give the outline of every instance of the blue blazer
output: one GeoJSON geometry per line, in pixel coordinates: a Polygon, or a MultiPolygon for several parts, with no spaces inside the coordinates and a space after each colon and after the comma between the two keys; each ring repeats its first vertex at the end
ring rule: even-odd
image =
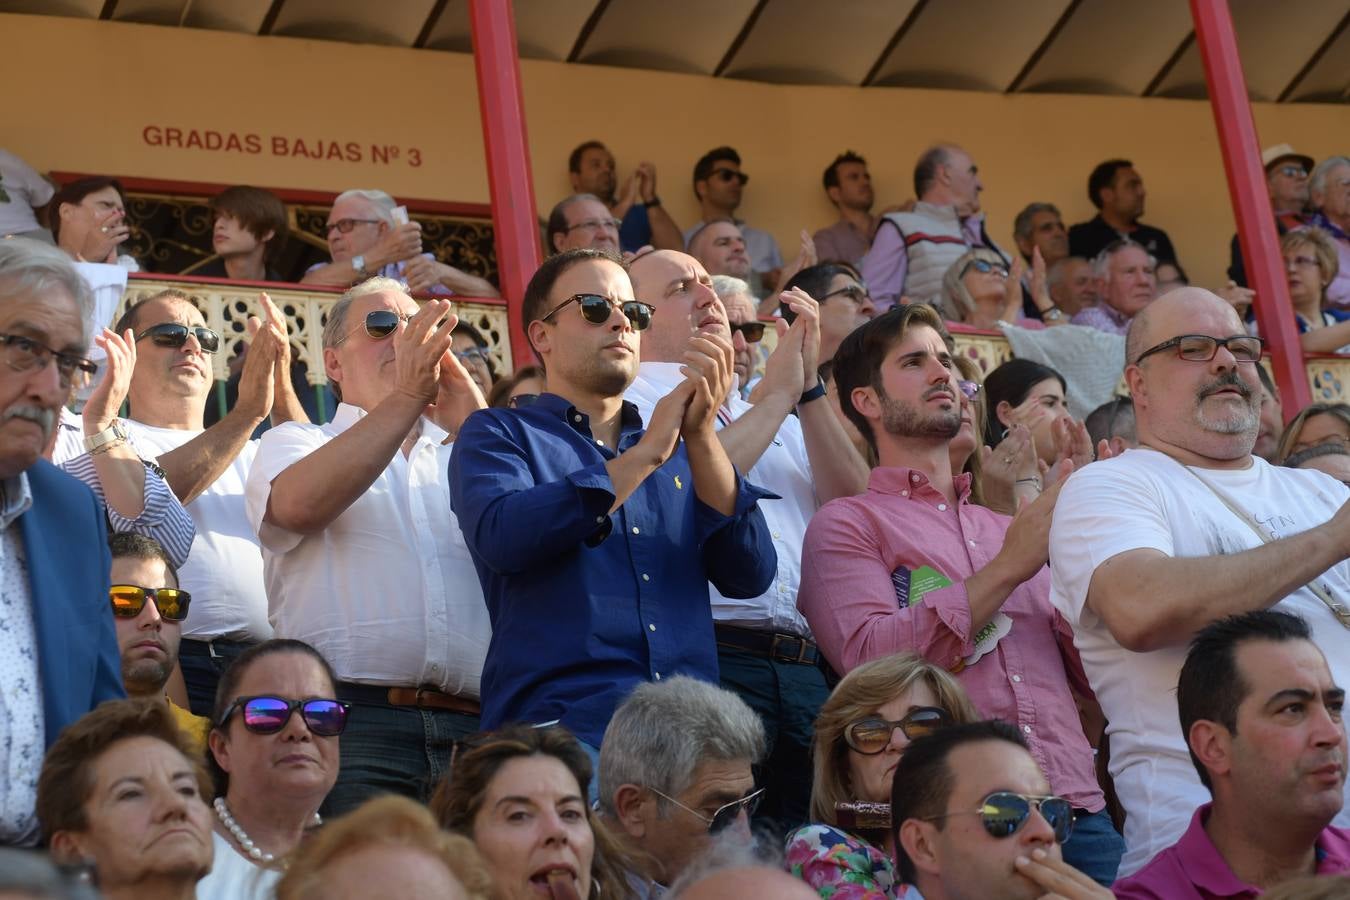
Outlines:
{"type": "Polygon", "coordinates": [[[88,487],[42,459],[27,471],[33,506],[18,519],[27,559],[44,708],[46,746],[50,747],[62,729],[107,699],[124,697],[119,648],[109,604],[110,566],[106,519],[102,506],[88,487]]]}

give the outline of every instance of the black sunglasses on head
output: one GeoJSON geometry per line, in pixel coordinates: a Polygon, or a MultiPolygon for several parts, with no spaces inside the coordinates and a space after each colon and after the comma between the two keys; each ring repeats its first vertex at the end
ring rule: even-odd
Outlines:
{"type": "Polygon", "coordinates": [[[295,710],[299,710],[306,725],[313,734],[326,737],[340,735],[345,728],[351,703],[327,698],[310,698],[299,700],[272,695],[261,695],[237,698],[226,711],[217,725],[223,728],[236,710],[241,710],[243,724],[248,731],[258,734],[276,734],[286,726],[295,710]]]}
{"type": "Polygon", "coordinates": [[[156,346],[178,348],[184,346],[190,333],[195,337],[203,352],[210,354],[218,351],[220,343],[220,337],[216,332],[203,326],[188,326],[176,323],[163,323],[148,328],[136,337],[137,342],[149,337],[156,346]]]}
{"type": "Polygon", "coordinates": [[[595,325],[604,325],[609,319],[614,309],[619,308],[628,319],[635,331],[642,331],[649,327],[656,308],[643,302],[634,300],[619,303],[599,294],[585,293],[571,296],[539,319],[545,322],[571,303],[577,303],[584,318],[588,323],[595,325]]]}
{"type": "Polygon", "coordinates": [[[755,343],[762,339],[766,327],[766,323],[754,321],[753,322],[735,323],[730,323],[729,327],[733,335],[737,332],[741,333],[747,343],[755,343]]]}
{"type": "Polygon", "coordinates": [[[187,617],[191,596],[189,592],[175,588],[149,588],[133,585],[114,584],[110,588],[109,595],[114,616],[120,618],[134,618],[141,613],[148,599],[153,601],[161,618],[172,621],[183,621],[187,617]]]}

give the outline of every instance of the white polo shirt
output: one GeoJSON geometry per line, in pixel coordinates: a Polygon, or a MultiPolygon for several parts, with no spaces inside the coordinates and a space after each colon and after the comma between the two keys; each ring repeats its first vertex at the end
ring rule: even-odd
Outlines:
{"type": "Polygon", "coordinates": [[[447,433],[423,418],[422,432],[406,458],[400,450],[369,489],[320,534],[304,535],[263,522],[273,479],[357,423],[367,413],[344,402],[326,425],[287,423],[265,432],[246,483],[247,516],[261,542],[271,616],[278,637],[306,640],[326,657],[341,680],[374,685],[427,686],[466,697],[479,697],[481,673],[490,637],[488,613],[474,566],[450,506],[448,468],[452,446],[441,444],[447,433]]]}

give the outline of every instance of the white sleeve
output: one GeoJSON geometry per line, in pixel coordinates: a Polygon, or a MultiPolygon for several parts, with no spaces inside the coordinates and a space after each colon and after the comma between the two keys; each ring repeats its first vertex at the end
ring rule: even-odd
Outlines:
{"type": "Polygon", "coordinates": [[[247,519],[257,535],[261,546],[275,553],[283,553],[295,548],[305,536],[263,521],[268,505],[272,481],[292,465],[302,460],[328,441],[328,437],[320,427],[308,423],[288,422],[270,429],[263,434],[245,483],[245,508],[247,519]]]}

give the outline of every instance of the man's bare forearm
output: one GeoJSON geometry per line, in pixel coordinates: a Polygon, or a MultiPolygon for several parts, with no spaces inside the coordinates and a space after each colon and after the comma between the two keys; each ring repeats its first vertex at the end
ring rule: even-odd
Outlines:
{"type": "Polygon", "coordinates": [[[182,446],[159,457],[158,463],[165,473],[165,480],[184,507],[213,484],[233,462],[263,419],[236,407],[215,424],[182,446]]]}
{"type": "Polygon", "coordinates": [[[682,233],[677,224],[662,206],[648,206],[647,209],[652,243],[654,248],[683,251],[685,246],[682,233]]]}

